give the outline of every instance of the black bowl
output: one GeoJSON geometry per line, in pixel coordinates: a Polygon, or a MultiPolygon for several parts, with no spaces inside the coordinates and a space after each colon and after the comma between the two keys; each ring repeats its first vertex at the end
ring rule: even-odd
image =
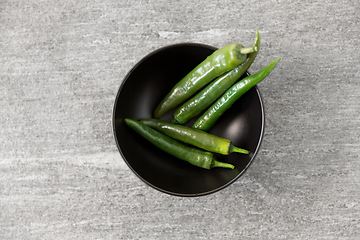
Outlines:
{"type": "MultiPolygon", "coordinates": [[[[116,143],[123,158],[132,171],[142,180],[153,188],[166,193],[178,196],[200,196],[215,192],[228,186],[239,178],[249,166],[258,152],[264,131],[264,112],[262,100],[257,86],[248,91],[229,109],[219,119],[209,132],[231,140],[235,146],[252,151],[252,155],[233,153],[227,156],[215,155],[219,161],[227,162],[237,166],[233,169],[214,168],[209,170],[196,167],[184,161],[178,159],[162,151],[143,138],[125,124],[123,118],[131,118],[137,120],[153,117],[153,112],[157,105],[176,83],[209,55],[217,49],[211,46],[193,43],[183,43],[163,47],[149,54],[133,67],[122,83],[116,97],[113,112],[113,128],[116,143]]],[[[167,121],[172,121],[174,109],[160,118],[167,121]]],[[[195,119],[185,124],[191,126],[195,119]]],[[[245,73],[243,77],[249,74],[245,73]]]]}

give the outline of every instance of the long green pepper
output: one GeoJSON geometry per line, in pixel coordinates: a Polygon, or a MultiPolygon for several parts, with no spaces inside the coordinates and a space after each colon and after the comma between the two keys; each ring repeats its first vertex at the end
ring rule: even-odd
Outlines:
{"type": "Polygon", "coordinates": [[[175,139],[188,144],[192,145],[210,152],[222,154],[227,155],[233,152],[241,153],[245,154],[249,154],[249,150],[242,149],[234,146],[230,140],[216,136],[200,130],[195,129],[182,125],[175,124],[160,120],[156,119],[144,119],[140,121],[140,122],[163,133],[168,136],[175,139]]]}
{"type": "Polygon", "coordinates": [[[216,167],[220,167],[234,169],[235,167],[231,164],[217,161],[213,153],[202,151],[198,149],[190,147],[150,127],[138,121],[131,119],[126,118],[124,121],[126,125],[127,125],[151,143],[162,150],[180,159],[188,162],[193,165],[206,169],[208,169],[216,167]]]}
{"type": "Polygon", "coordinates": [[[254,47],[244,48],[242,44],[235,43],[223,47],[215,51],[177,83],[158,105],[154,112],[154,118],[160,118],[167,112],[189,98],[215,78],[224,73],[236,67],[242,63],[247,59],[247,55],[258,50],[254,47]]]}
{"type": "Polygon", "coordinates": [[[274,69],[281,58],[277,58],[271,62],[265,67],[256,73],[252,75],[248,76],[235,84],[223,94],[221,98],[220,98],[200,117],[197,120],[191,128],[198,129],[204,131],[208,131],[215,123],[218,119],[225,111],[231,107],[234,102],[238,99],[245,93],[253,87],[260,82],[274,69]]]}
{"type": "Polygon", "coordinates": [[[250,53],[245,61],[237,67],[222,75],[216,79],[197,94],[177,109],[174,114],[174,118],[172,122],[182,124],[197,116],[206,109],[214,102],[244,74],[251,65],[256,57],[260,49],[260,34],[257,28],[255,40],[252,45],[253,48],[257,48],[257,51],[250,53]]]}

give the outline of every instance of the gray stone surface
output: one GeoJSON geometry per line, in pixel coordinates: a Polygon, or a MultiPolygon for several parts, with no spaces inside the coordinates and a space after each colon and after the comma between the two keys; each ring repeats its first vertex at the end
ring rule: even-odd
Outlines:
{"type": "Polygon", "coordinates": [[[360,239],[360,139],[360,77],[359,68],[360,4],[358,0],[316,1],[312,0],[224,1],[203,0],[195,1],[129,1],[125,0],[63,1],[9,1],[0,1],[0,239],[360,239]],[[276,57],[283,57],[275,71],[263,82],[258,85],[264,100],[266,112],[266,130],[261,149],[255,161],[244,175],[227,189],[205,197],[193,198],[174,197],[159,192],[142,183],[123,162],[113,139],[111,121],[113,104],[117,90],[123,78],[135,63],[151,51],[166,45],[181,42],[199,42],[219,47],[239,41],[246,45],[251,44],[255,28],[259,29],[262,36],[262,49],[250,71],[255,72],[276,57]]]}

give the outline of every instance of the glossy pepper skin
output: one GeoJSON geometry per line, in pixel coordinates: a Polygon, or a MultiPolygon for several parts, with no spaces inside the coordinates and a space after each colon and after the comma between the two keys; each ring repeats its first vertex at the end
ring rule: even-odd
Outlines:
{"type": "Polygon", "coordinates": [[[215,123],[218,119],[225,111],[231,107],[234,102],[238,99],[245,93],[253,87],[260,82],[274,69],[281,58],[277,58],[269,63],[268,65],[256,73],[252,75],[248,76],[235,84],[230,88],[200,117],[197,120],[191,128],[198,129],[204,131],[208,131],[215,123]]]}
{"type": "Polygon", "coordinates": [[[246,60],[248,54],[257,50],[252,47],[248,48],[244,48],[243,45],[235,43],[223,47],[215,51],[191,71],[173,87],[170,91],[158,105],[154,112],[154,118],[160,118],[168,111],[186,100],[211,81],[220,75],[236,67],[246,60]]]}
{"type": "Polygon", "coordinates": [[[223,155],[227,155],[233,152],[236,152],[246,154],[250,153],[247,150],[235,147],[230,140],[226,139],[198,130],[182,125],[175,124],[160,120],[156,119],[144,119],[140,121],[140,122],[161,132],[170,137],[185,143],[192,145],[210,152],[218,153],[223,155]]]}
{"type": "Polygon", "coordinates": [[[138,121],[131,119],[126,118],[124,121],[126,125],[127,125],[135,131],[154,145],[164,151],[180,159],[188,162],[193,165],[206,169],[217,167],[229,168],[234,169],[234,165],[217,161],[215,157],[212,153],[199,150],[195,148],[192,148],[150,127],[138,121]]]}
{"type": "Polygon", "coordinates": [[[257,51],[250,53],[245,61],[237,67],[224,74],[217,78],[196,95],[186,102],[175,111],[174,116],[173,123],[185,124],[186,122],[202,113],[206,109],[214,102],[244,74],[251,65],[256,57],[260,49],[260,35],[257,29],[255,39],[252,45],[253,48],[257,48],[257,51]]]}

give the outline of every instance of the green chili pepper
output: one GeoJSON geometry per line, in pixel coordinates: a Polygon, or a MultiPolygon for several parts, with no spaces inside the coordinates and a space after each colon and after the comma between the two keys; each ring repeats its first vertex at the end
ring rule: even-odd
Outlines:
{"type": "Polygon", "coordinates": [[[218,167],[229,168],[234,169],[235,167],[231,164],[217,161],[213,153],[202,151],[198,149],[190,147],[144,124],[138,121],[131,119],[126,118],[124,120],[127,125],[135,131],[154,145],[164,151],[180,159],[188,162],[196,166],[207,169],[218,167]]]}
{"type": "Polygon", "coordinates": [[[221,98],[220,98],[199,118],[197,120],[192,127],[193,128],[205,131],[208,131],[215,123],[218,119],[227,109],[231,107],[234,102],[238,99],[245,93],[261,81],[273,70],[281,58],[277,58],[271,62],[265,67],[256,73],[252,75],[248,76],[235,84],[224,93],[221,98]]]}
{"type": "Polygon", "coordinates": [[[203,131],[195,129],[182,125],[175,124],[160,120],[154,119],[146,119],[139,121],[146,125],[155,129],[161,132],[170,137],[183,142],[211,152],[227,155],[233,152],[249,154],[249,151],[234,146],[230,140],[219,137],[212,134],[207,133],[203,131]]]}
{"type": "Polygon", "coordinates": [[[237,67],[230,71],[220,76],[207,86],[200,92],[193,97],[176,110],[174,114],[174,118],[172,122],[182,124],[197,116],[207,108],[214,102],[243,75],[246,71],[251,65],[256,57],[260,49],[260,37],[259,32],[260,31],[256,30],[256,37],[253,43],[252,47],[258,50],[249,54],[247,59],[241,64],[237,67]]]}
{"type": "Polygon", "coordinates": [[[217,50],[209,56],[191,71],[181,80],[177,83],[158,105],[154,112],[154,117],[159,118],[165,114],[165,113],[190,97],[215,78],[224,73],[238,66],[247,59],[247,54],[248,54],[258,50],[254,47],[244,48],[242,44],[234,43],[221,48],[217,50]]]}

